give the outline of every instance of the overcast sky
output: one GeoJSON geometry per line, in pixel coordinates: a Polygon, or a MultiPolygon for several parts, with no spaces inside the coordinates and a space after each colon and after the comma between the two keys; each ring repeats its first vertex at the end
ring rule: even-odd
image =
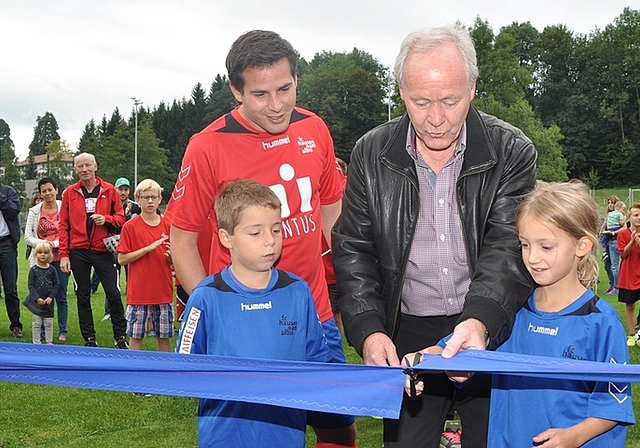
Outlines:
{"type": "Polygon", "coordinates": [[[321,51],[343,52],[357,48],[371,54],[385,66],[392,66],[401,41],[410,32],[420,28],[460,21],[469,28],[478,16],[488,21],[497,35],[501,27],[516,22],[529,22],[541,32],[545,26],[563,24],[576,33],[586,34],[605,27],[621,14],[625,6],[640,10],[640,0],[534,0],[525,2],[509,0],[319,0],[270,0],[190,0],[114,0],[100,1],[0,0],[0,117],[9,124],[19,160],[27,156],[37,116],[52,112],[59,123],[59,134],[75,152],[84,127],[92,118],[99,122],[105,113],[109,118],[116,106],[126,119],[133,109],[132,97],[136,97],[149,107],[189,96],[194,85],[200,81],[207,92],[216,74],[226,74],[224,60],[231,44],[241,33],[253,29],[274,30],[289,40],[307,61],[321,51]]]}

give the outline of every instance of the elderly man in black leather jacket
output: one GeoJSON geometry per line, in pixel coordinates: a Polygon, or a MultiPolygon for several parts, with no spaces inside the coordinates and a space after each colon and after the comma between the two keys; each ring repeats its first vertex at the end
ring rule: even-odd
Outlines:
{"type": "MultiPolygon", "coordinates": [[[[478,72],[473,44],[466,30],[451,26],[411,33],[404,41],[394,69],[408,113],[369,132],[357,142],[353,149],[341,215],[333,230],[333,255],[346,337],[367,364],[398,365],[402,355],[427,347],[453,331],[453,335],[443,355],[449,357],[461,349],[494,347],[508,336],[515,315],[533,289],[533,283],[522,262],[514,224],[515,212],[523,196],[535,187],[536,148],[520,130],[471,106],[478,72]]],[[[404,400],[400,421],[385,420],[385,447],[437,447],[445,418],[455,408],[463,422],[462,444],[474,448],[485,446],[488,414],[489,379],[478,379],[475,385],[457,389],[445,375],[429,375],[424,384],[429,391],[414,401],[404,400]]]]}

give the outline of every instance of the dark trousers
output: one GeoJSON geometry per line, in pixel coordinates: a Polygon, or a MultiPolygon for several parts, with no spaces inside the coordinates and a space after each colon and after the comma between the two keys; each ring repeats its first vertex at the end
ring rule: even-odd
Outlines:
{"type": "Polygon", "coordinates": [[[85,340],[89,338],[95,338],[95,333],[92,310],[90,301],[91,295],[90,290],[91,268],[94,268],[104,289],[109,306],[113,331],[114,340],[126,336],[126,323],[120,291],[118,271],[115,264],[113,255],[109,252],[102,252],[83,249],[72,249],[69,256],[75,284],[75,290],[77,298],[78,315],[81,333],[85,340]]]}
{"type": "Polygon", "coordinates": [[[0,273],[2,280],[5,298],[5,304],[10,324],[10,329],[17,328],[22,329],[22,325],[20,321],[20,300],[17,293],[17,279],[18,275],[17,256],[17,245],[10,236],[0,238],[0,273]]]}
{"type": "MultiPolygon", "coordinates": [[[[486,448],[491,380],[490,375],[476,375],[464,386],[459,388],[444,374],[426,374],[421,377],[424,382],[425,390],[416,400],[412,400],[404,393],[399,420],[384,419],[384,448],[438,448],[445,420],[454,411],[458,411],[462,424],[462,446],[469,448],[486,448]]],[[[404,355],[434,345],[443,337],[452,332],[459,316],[416,317],[402,314],[398,334],[394,341],[401,361],[404,355]]]]}

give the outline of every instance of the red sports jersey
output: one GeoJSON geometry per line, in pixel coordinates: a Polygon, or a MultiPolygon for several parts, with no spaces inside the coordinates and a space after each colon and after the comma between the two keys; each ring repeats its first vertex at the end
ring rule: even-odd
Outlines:
{"type": "MultiPolygon", "coordinates": [[[[162,244],[154,250],[128,265],[127,292],[127,305],[151,305],[173,303],[173,287],[171,267],[165,256],[166,246],[162,244]]],[[[139,214],[124,224],[117,248],[117,253],[131,253],[150,244],[164,236],[169,236],[170,228],[169,222],[162,217],[159,225],[154,227],[147,224],[139,214]]]]}
{"type": "MultiPolygon", "coordinates": [[[[622,259],[619,269],[618,285],[615,287],[631,290],[640,290],[640,250],[634,243],[627,257],[622,259]]],[[[617,234],[617,246],[620,253],[622,255],[624,248],[630,243],[632,233],[630,229],[624,228],[617,234]]]]}
{"type": "MultiPolygon", "coordinates": [[[[278,269],[290,271],[306,280],[313,294],[318,314],[322,322],[333,317],[327,291],[321,254],[322,229],[320,206],[334,204],[342,198],[345,179],[336,160],[332,139],[324,122],[314,114],[296,107],[289,127],[281,135],[255,131],[241,116],[237,109],[215,121],[202,131],[191,137],[166,214],[171,223],[182,230],[200,232],[213,206],[216,195],[227,182],[250,178],[269,186],[282,202],[282,220],[283,248],[280,260],[275,264],[278,269]]],[[[214,236],[207,275],[221,271],[230,261],[228,252],[214,236]]],[[[216,219],[212,216],[214,235],[218,232],[216,219]]]]}

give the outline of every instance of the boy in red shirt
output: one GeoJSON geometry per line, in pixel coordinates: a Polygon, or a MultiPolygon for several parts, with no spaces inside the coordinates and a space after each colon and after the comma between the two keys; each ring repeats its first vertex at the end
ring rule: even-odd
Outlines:
{"type": "Polygon", "coordinates": [[[145,179],[139,183],[135,191],[135,199],[141,205],[142,213],[128,221],[123,226],[117,250],[119,265],[128,265],[127,300],[126,318],[127,322],[127,333],[130,337],[130,348],[140,350],[145,333],[147,318],[150,317],[153,329],[158,339],[158,351],[170,351],[169,340],[174,335],[173,288],[169,240],[170,224],[156,211],[162,199],[162,189],[156,181],[145,179]]]}
{"type": "Polygon", "coordinates": [[[626,304],[625,314],[628,331],[627,345],[632,346],[636,344],[635,329],[635,304],[640,298],[640,202],[636,202],[629,208],[629,214],[630,228],[624,228],[617,233],[617,245],[621,260],[621,264],[619,269],[618,286],[618,301],[626,304]]]}

